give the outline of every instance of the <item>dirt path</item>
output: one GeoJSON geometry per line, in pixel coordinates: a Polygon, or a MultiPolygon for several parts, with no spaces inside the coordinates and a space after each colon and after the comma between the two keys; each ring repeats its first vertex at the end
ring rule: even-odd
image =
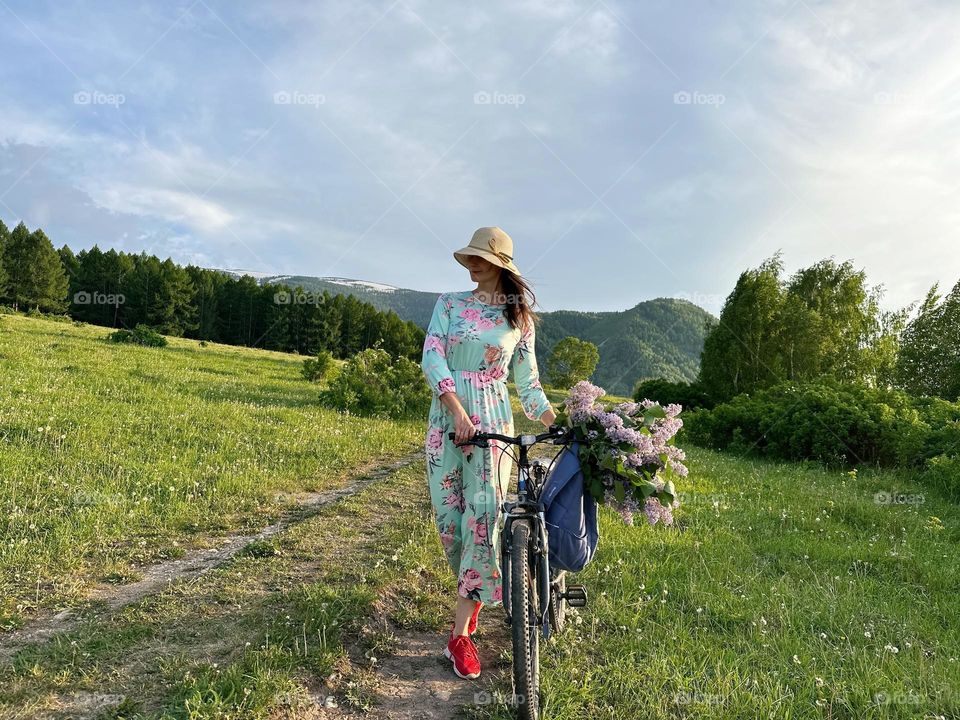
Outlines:
{"type": "Polygon", "coordinates": [[[445,720],[461,717],[463,708],[473,705],[488,705],[495,701],[495,688],[510,687],[509,629],[504,625],[502,607],[482,610],[480,628],[475,638],[482,669],[481,676],[473,680],[459,678],[452,670],[452,663],[442,654],[447,640],[446,633],[396,631],[397,647],[390,655],[380,659],[369,680],[374,698],[372,708],[365,712],[332,706],[333,697],[315,693],[316,707],[304,713],[289,716],[298,720],[321,718],[341,720],[364,717],[380,720],[445,720]]]}
{"type": "Polygon", "coordinates": [[[137,582],[121,585],[102,583],[95,585],[87,596],[90,605],[62,611],[56,614],[35,619],[16,631],[0,636],[0,661],[6,662],[20,649],[28,645],[43,642],[58,634],[71,630],[85,617],[107,615],[157,592],[173,582],[186,581],[201,575],[231,559],[250,543],[267,539],[281,532],[292,525],[302,522],[314,515],[321,509],[391,475],[402,468],[422,460],[422,453],[419,449],[393,462],[362,467],[358,476],[344,486],[329,490],[285,496],[285,500],[294,502],[295,506],[277,522],[254,534],[222,537],[220,547],[189,552],[185,557],[156,564],[143,569],[143,578],[137,582]]]}

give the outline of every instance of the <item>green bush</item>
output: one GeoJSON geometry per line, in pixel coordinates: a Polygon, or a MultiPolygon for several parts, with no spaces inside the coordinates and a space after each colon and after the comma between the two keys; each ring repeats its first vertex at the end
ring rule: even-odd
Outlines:
{"type": "Polygon", "coordinates": [[[392,358],[387,352],[379,348],[370,348],[356,354],[345,362],[340,372],[330,383],[329,387],[320,393],[320,400],[323,405],[353,414],[394,419],[424,417],[429,410],[431,399],[430,389],[424,380],[422,370],[419,364],[405,357],[392,358]]]}
{"type": "Polygon", "coordinates": [[[301,372],[305,379],[312,382],[317,382],[325,380],[328,373],[333,366],[333,356],[328,350],[321,350],[316,357],[305,360],[301,372]]]}
{"type": "Polygon", "coordinates": [[[675,403],[681,405],[685,411],[689,411],[700,408],[713,408],[713,403],[702,386],[698,383],[680,382],[673,382],[662,378],[646,380],[638,383],[633,394],[633,399],[638,402],[644,399],[654,400],[663,405],[675,403]]]}
{"type": "Polygon", "coordinates": [[[168,342],[166,338],[148,326],[139,323],[133,330],[125,329],[118,330],[108,336],[111,341],[119,343],[130,343],[153,347],[161,347],[166,346],[168,342]]]}
{"type": "Polygon", "coordinates": [[[933,457],[960,454],[960,404],[933,398],[914,398],[901,391],[875,388],[827,379],[806,383],[785,382],[752,394],[742,394],[710,410],[699,410],[685,418],[685,430],[691,442],[708,447],[793,460],[815,460],[834,466],[876,465],[924,468],[933,457]]]}
{"type": "Polygon", "coordinates": [[[73,318],[65,314],[51,313],[42,311],[36,308],[29,308],[25,314],[27,317],[44,319],[64,323],[69,323],[73,322],[73,318]]]}
{"type": "Polygon", "coordinates": [[[926,470],[923,477],[931,486],[955,500],[960,501],[960,455],[939,455],[927,461],[926,470]]]}

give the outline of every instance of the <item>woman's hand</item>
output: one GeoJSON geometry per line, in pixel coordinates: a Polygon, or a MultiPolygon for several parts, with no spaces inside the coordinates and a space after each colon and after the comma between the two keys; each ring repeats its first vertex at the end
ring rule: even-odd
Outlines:
{"type": "Polygon", "coordinates": [[[459,444],[467,441],[475,434],[476,428],[469,416],[463,407],[458,395],[454,392],[448,392],[441,395],[441,400],[454,417],[454,422],[455,442],[459,444]]]}
{"type": "Polygon", "coordinates": [[[477,431],[472,421],[461,405],[459,413],[455,414],[455,443],[463,443],[472,438],[477,431]]]}
{"type": "Polygon", "coordinates": [[[548,428],[555,423],[556,416],[552,408],[542,413],[539,419],[544,426],[548,428]]]}

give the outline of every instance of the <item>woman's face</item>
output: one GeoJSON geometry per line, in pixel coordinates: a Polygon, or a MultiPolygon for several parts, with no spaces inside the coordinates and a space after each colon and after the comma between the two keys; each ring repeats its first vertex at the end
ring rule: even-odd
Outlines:
{"type": "Polygon", "coordinates": [[[499,266],[495,265],[484,258],[475,255],[471,255],[466,258],[467,266],[470,272],[471,280],[480,283],[491,281],[496,281],[501,270],[499,266]]]}

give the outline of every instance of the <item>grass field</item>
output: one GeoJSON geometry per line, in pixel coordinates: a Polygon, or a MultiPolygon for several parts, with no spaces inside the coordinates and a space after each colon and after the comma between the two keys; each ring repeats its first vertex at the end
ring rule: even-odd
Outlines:
{"type": "MultiPolygon", "coordinates": [[[[595,561],[577,577],[590,591],[590,605],[542,652],[548,718],[960,718],[960,511],[900,474],[862,469],[852,474],[804,465],[755,461],[688,447],[690,473],[675,528],[625,527],[613,513],[602,510],[601,545],[595,561]]],[[[81,596],[85,582],[116,573],[118,582],[136,575],[129,565],[176,554],[214,534],[263,524],[280,512],[274,494],[330,485],[374,456],[393,457],[419,447],[422,423],[400,424],[339,416],[314,405],[315,388],[299,379],[297,357],[175,340],[166,350],[118,347],[103,343],[104,329],[9,316],[0,318],[0,492],[5,528],[0,570],[10,626],[40,607],[56,609],[81,596]]],[[[384,486],[367,490],[188,585],[174,586],[108,619],[94,619],[50,643],[22,650],[0,674],[0,716],[34,717],[71,692],[112,692],[127,696],[120,709],[103,716],[152,718],[295,717],[307,690],[328,682],[346,708],[376,707],[377,667],[358,658],[388,654],[396,637],[371,632],[369,619],[383,612],[399,631],[433,629],[442,640],[454,586],[436,539],[421,469],[413,464],[384,486]]],[[[501,689],[466,713],[477,718],[509,718],[508,707],[495,699],[501,689]]],[[[518,428],[535,428],[516,411],[518,428]]],[[[481,622],[500,622],[491,608],[481,622]]]]}
{"type": "Polygon", "coordinates": [[[164,349],[110,344],[107,329],[14,316],[1,316],[0,325],[0,499],[3,543],[0,547],[0,626],[11,627],[38,608],[58,607],[80,596],[90,580],[132,580],[130,564],[175,557],[213,533],[263,527],[284,507],[276,495],[336,485],[345,471],[360,464],[405,454],[421,443],[424,422],[400,423],[346,416],[317,406],[317,387],[300,378],[301,360],[291,355],[175,339],[164,349]]]}

